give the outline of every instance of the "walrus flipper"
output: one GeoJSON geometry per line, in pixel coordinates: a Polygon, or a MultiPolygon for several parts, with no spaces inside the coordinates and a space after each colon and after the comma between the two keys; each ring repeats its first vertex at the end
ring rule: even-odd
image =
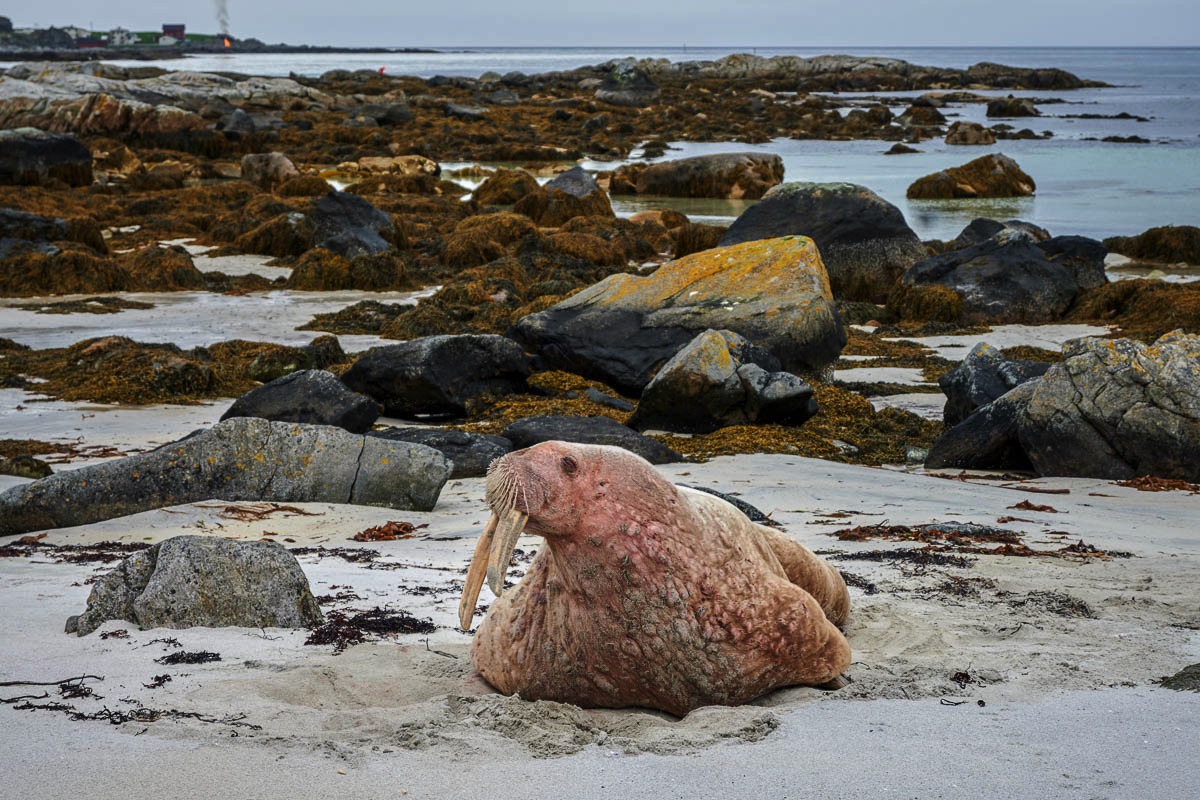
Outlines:
{"type": "Polygon", "coordinates": [[[757,529],[782,566],[789,580],[812,595],[831,622],[839,627],[844,627],[850,617],[850,600],[847,587],[839,571],[827,562],[814,554],[804,546],[771,528],[758,524],[757,529]]]}

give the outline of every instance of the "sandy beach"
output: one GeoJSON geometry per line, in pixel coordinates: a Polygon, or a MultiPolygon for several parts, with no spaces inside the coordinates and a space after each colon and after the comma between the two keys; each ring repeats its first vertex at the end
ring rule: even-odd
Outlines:
{"type": "MultiPolygon", "coordinates": [[[[759,454],[660,468],[671,479],[734,493],[771,515],[790,534],[852,575],[851,685],[838,692],[786,688],[742,708],[705,707],[681,719],[639,710],[595,711],[499,696],[473,674],[454,618],[463,572],[486,514],[481,478],[448,483],[436,511],[425,513],[315,504],[278,512],[263,504],[208,503],[156,511],[46,535],[42,545],[152,542],[183,533],[286,541],[289,547],[325,547],[328,553],[298,556],[325,611],[383,608],[434,622],[435,633],[379,637],[336,654],[330,645],[305,646],[306,631],[228,629],[146,630],[113,621],[84,639],[61,633],[65,617],[83,610],[90,578],[113,564],[61,563],[54,547],[0,560],[3,660],[0,671],[6,680],[51,681],[85,674],[93,696],[63,700],[52,687],[4,687],[5,696],[52,694],[31,704],[65,703],[71,710],[24,708],[19,700],[5,709],[6,791],[15,797],[47,797],[86,792],[103,796],[316,796],[331,793],[424,797],[600,797],[652,790],[663,796],[948,797],[1027,797],[1034,786],[1045,797],[1189,797],[1200,773],[1194,757],[1200,696],[1156,687],[1155,682],[1200,659],[1200,618],[1194,588],[1200,578],[1200,543],[1194,525],[1200,500],[1184,492],[1151,493],[1092,479],[964,480],[759,454]],[[857,526],[963,522],[987,524],[1014,514],[1023,520],[1007,523],[1038,556],[941,553],[957,565],[925,563],[895,553],[914,546],[885,541],[841,541],[833,533],[857,526]],[[423,525],[410,539],[362,544],[349,540],[355,532],[391,520],[423,525]],[[176,651],[218,653],[221,661],[172,667],[154,661],[176,651]],[[1114,557],[1055,553],[1079,540],[1114,557]],[[1022,501],[1056,511],[1012,511],[1022,501]],[[370,560],[346,560],[365,549],[379,553],[370,560]],[[73,719],[70,713],[132,719],[73,719]]],[[[519,548],[529,554],[538,542],[526,537],[519,548]]]]}

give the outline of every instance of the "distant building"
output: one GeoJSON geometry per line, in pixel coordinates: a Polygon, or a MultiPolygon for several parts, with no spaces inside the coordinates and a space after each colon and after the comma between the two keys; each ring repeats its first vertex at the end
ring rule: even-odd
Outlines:
{"type": "Polygon", "coordinates": [[[74,26],[66,26],[60,29],[72,38],[77,40],[91,38],[91,31],[89,30],[74,26]]]}
{"type": "Polygon", "coordinates": [[[92,37],[86,38],[76,38],[76,47],[80,49],[92,49],[105,47],[108,42],[104,39],[92,37]]]}
{"type": "Polygon", "coordinates": [[[126,29],[118,27],[111,30],[108,37],[109,45],[114,47],[135,45],[139,43],[139,39],[136,34],[126,29]]]}
{"type": "Polygon", "coordinates": [[[181,40],[169,35],[164,35],[158,36],[157,44],[161,46],[169,46],[179,44],[181,40]]]}
{"type": "MultiPolygon", "coordinates": [[[[170,37],[177,41],[184,41],[186,34],[184,24],[162,24],[162,31],[163,37],[170,37]]],[[[162,42],[160,37],[160,44],[162,42]]]]}

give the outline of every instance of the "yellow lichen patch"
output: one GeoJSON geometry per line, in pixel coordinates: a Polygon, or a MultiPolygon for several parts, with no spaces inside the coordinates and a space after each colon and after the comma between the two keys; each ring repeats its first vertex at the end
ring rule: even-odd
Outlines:
{"type": "Polygon", "coordinates": [[[646,311],[669,307],[718,302],[725,306],[787,296],[813,296],[832,301],[828,275],[815,245],[806,237],[790,236],[750,242],[704,251],[664,264],[650,276],[617,275],[576,295],[573,301],[594,301],[598,307],[612,306],[646,311]]]}

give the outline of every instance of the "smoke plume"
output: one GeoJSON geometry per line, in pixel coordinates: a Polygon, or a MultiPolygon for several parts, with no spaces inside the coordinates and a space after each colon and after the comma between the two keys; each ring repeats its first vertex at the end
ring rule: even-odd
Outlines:
{"type": "Polygon", "coordinates": [[[214,0],[215,7],[219,30],[218,32],[222,34],[229,34],[229,22],[228,5],[227,0],[214,0]]]}

